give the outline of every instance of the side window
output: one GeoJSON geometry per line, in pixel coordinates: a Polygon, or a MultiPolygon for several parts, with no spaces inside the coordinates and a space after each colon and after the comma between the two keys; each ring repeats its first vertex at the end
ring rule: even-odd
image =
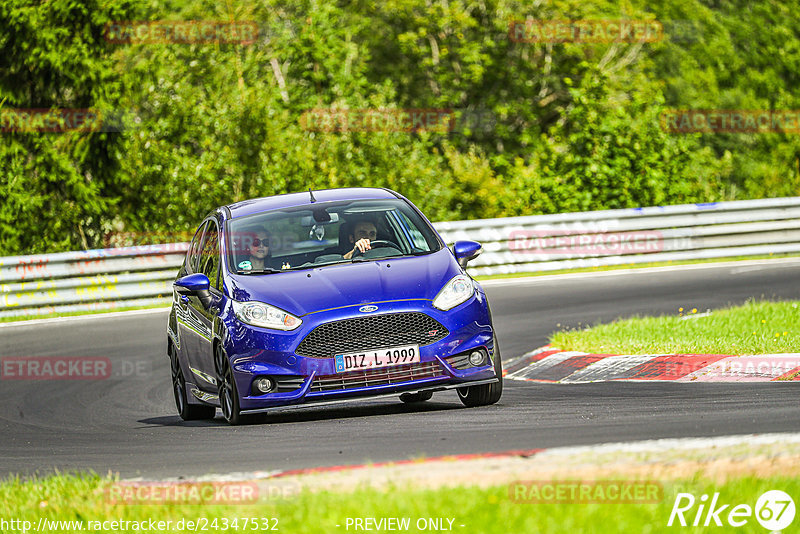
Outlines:
{"type": "Polygon", "coordinates": [[[430,250],[429,246],[423,235],[401,210],[395,210],[392,212],[400,226],[406,235],[410,240],[414,248],[424,250],[430,250]]]}
{"type": "Polygon", "coordinates": [[[214,222],[210,222],[206,230],[206,236],[203,243],[203,248],[200,257],[200,268],[198,272],[205,274],[209,278],[212,287],[219,289],[218,275],[220,260],[218,241],[218,233],[217,226],[214,222]]]}
{"type": "Polygon", "coordinates": [[[198,261],[203,234],[208,223],[204,222],[198,229],[192,241],[187,254],[187,270],[192,273],[198,272],[198,261]]]}

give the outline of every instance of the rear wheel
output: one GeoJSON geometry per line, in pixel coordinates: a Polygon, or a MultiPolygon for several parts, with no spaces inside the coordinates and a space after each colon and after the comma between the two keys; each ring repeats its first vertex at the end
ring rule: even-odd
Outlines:
{"type": "Polygon", "coordinates": [[[188,404],[185,379],[177,355],[177,351],[172,343],[169,343],[169,355],[171,368],[173,391],[176,407],[179,414],[182,419],[187,421],[192,420],[213,419],[216,414],[216,408],[212,406],[188,404]]]}
{"type": "Polygon", "coordinates": [[[417,403],[426,401],[432,398],[433,392],[427,391],[429,392],[408,393],[404,393],[400,395],[400,400],[405,403],[417,403]]]}
{"type": "Polygon", "coordinates": [[[221,347],[218,344],[215,350],[215,360],[220,378],[219,391],[219,400],[223,416],[228,423],[232,425],[239,425],[242,421],[242,417],[240,410],[238,391],[231,367],[227,357],[221,347]]]}
{"type": "Polygon", "coordinates": [[[494,383],[460,388],[457,389],[459,398],[465,406],[471,407],[495,404],[501,398],[503,387],[502,365],[499,347],[496,337],[494,340],[494,352],[493,356],[494,364],[494,368],[498,381],[494,383]]]}

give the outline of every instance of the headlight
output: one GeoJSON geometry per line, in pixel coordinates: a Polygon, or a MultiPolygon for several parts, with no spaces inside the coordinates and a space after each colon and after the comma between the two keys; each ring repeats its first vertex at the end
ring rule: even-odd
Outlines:
{"type": "Polygon", "coordinates": [[[433,301],[433,306],[444,311],[448,310],[466,301],[474,294],[475,290],[472,280],[467,276],[462,274],[454,277],[446,284],[433,301]]]}
{"type": "Polygon", "coordinates": [[[293,330],[297,328],[302,324],[302,320],[282,310],[264,303],[253,301],[244,302],[232,301],[232,305],[237,318],[241,321],[248,324],[261,327],[283,330],[293,330]]]}

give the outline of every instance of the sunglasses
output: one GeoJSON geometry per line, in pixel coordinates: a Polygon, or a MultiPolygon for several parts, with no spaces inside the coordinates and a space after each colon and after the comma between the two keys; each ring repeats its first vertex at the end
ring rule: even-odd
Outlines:
{"type": "Polygon", "coordinates": [[[262,246],[263,245],[265,247],[269,247],[269,239],[262,239],[254,238],[252,241],[251,246],[256,247],[262,246]]]}

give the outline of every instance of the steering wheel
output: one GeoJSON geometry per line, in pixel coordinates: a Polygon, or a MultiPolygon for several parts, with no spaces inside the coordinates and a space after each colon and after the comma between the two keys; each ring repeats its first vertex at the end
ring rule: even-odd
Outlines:
{"type": "MultiPolygon", "coordinates": [[[[394,248],[399,251],[402,250],[399,245],[391,241],[387,240],[370,240],[370,250],[377,248],[382,248],[387,247],[394,248]]],[[[356,247],[352,257],[360,256],[364,254],[356,247]]]]}

